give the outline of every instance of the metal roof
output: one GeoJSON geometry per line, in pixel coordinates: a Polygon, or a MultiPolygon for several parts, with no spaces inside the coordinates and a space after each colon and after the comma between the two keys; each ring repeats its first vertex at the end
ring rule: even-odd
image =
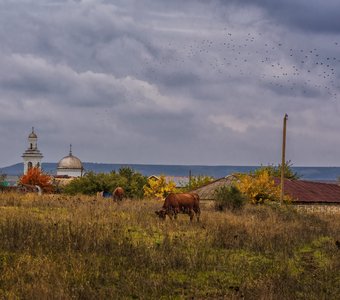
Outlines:
{"type": "MultiPolygon", "coordinates": [[[[340,203],[340,185],[333,183],[326,183],[310,181],[300,180],[293,180],[285,179],[284,184],[284,188],[285,194],[290,195],[293,199],[294,202],[299,203],[340,203]]],[[[275,184],[280,184],[280,178],[274,178],[275,184]]]]}
{"type": "Polygon", "coordinates": [[[213,200],[215,191],[217,189],[224,186],[231,186],[236,179],[237,178],[233,175],[228,175],[228,176],[218,179],[192,191],[198,194],[202,200],[213,200]]]}
{"type": "MultiPolygon", "coordinates": [[[[333,183],[327,183],[311,181],[301,180],[293,180],[285,179],[284,188],[286,195],[290,195],[293,199],[293,203],[333,203],[340,204],[340,185],[333,183]]],[[[197,193],[202,200],[213,200],[215,190],[223,186],[231,186],[236,179],[237,181],[237,177],[233,175],[229,175],[229,176],[216,180],[199,188],[192,191],[197,193]]],[[[280,185],[280,178],[274,178],[275,184],[280,185]]]]}
{"type": "Polygon", "coordinates": [[[83,169],[82,163],[79,158],[76,157],[72,155],[70,155],[65,157],[59,161],[57,169],[59,170],[62,169],[79,169],[79,170],[83,169]]]}

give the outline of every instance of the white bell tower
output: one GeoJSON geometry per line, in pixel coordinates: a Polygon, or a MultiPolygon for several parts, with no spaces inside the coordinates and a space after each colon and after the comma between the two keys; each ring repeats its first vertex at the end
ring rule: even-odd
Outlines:
{"type": "Polygon", "coordinates": [[[41,168],[41,161],[43,157],[42,153],[38,150],[37,143],[37,136],[35,132],[34,131],[34,127],[32,127],[32,132],[29,134],[28,139],[28,149],[24,152],[22,156],[24,161],[24,174],[26,174],[29,169],[33,167],[36,167],[41,168]]]}

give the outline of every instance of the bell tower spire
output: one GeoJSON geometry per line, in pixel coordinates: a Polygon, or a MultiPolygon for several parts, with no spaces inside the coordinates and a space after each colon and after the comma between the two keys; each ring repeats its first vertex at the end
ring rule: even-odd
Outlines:
{"type": "Polygon", "coordinates": [[[42,153],[38,150],[37,142],[38,138],[34,130],[34,127],[32,127],[32,132],[29,134],[28,139],[28,149],[24,152],[22,156],[24,161],[24,174],[26,174],[29,169],[33,167],[36,167],[41,168],[41,161],[43,157],[42,153]]]}

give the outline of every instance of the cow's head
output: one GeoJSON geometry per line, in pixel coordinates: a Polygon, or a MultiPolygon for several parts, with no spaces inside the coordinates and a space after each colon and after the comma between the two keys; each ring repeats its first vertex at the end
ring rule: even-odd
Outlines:
{"type": "Polygon", "coordinates": [[[158,211],[155,211],[155,212],[159,217],[161,219],[165,220],[166,216],[166,210],[162,209],[158,211]]]}

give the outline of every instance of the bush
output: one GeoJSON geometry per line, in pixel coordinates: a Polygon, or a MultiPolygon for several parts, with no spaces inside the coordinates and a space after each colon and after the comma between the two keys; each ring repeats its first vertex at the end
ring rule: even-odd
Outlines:
{"type": "Polygon", "coordinates": [[[19,183],[24,184],[32,185],[36,185],[40,187],[41,188],[43,192],[52,192],[54,189],[52,182],[52,178],[48,175],[43,173],[38,167],[34,167],[30,169],[29,169],[26,174],[22,176],[19,180],[19,183]]]}
{"type": "Polygon", "coordinates": [[[233,210],[238,210],[242,208],[246,202],[246,199],[236,186],[232,186],[228,187],[226,185],[215,190],[215,198],[216,200],[215,205],[215,209],[221,211],[225,211],[226,209],[233,210]]]}
{"type": "MultiPolygon", "coordinates": [[[[280,186],[275,184],[275,182],[273,178],[267,169],[261,169],[254,173],[246,174],[239,174],[237,183],[236,181],[236,186],[240,191],[244,195],[254,204],[259,204],[263,203],[267,201],[280,201],[280,186]]],[[[284,195],[284,202],[290,202],[292,198],[288,195],[284,195]]]]}
{"type": "Polygon", "coordinates": [[[156,198],[161,199],[165,197],[170,193],[176,191],[176,185],[174,181],[167,181],[165,176],[163,175],[162,175],[158,178],[154,177],[150,177],[147,181],[147,182],[143,187],[144,192],[144,196],[150,198],[156,198]]]}
{"type": "Polygon", "coordinates": [[[63,188],[63,192],[67,194],[74,195],[78,193],[88,195],[93,195],[101,191],[112,192],[115,188],[119,186],[123,188],[125,192],[125,195],[129,198],[143,198],[143,187],[147,181],[146,177],[139,173],[128,167],[123,167],[125,168],[120,168],[118,174],[114,171],[107,173],[98,173],[90,172],[86,173],[83,177],[77,178],[73,180],[67,185],[63,188]]]}

